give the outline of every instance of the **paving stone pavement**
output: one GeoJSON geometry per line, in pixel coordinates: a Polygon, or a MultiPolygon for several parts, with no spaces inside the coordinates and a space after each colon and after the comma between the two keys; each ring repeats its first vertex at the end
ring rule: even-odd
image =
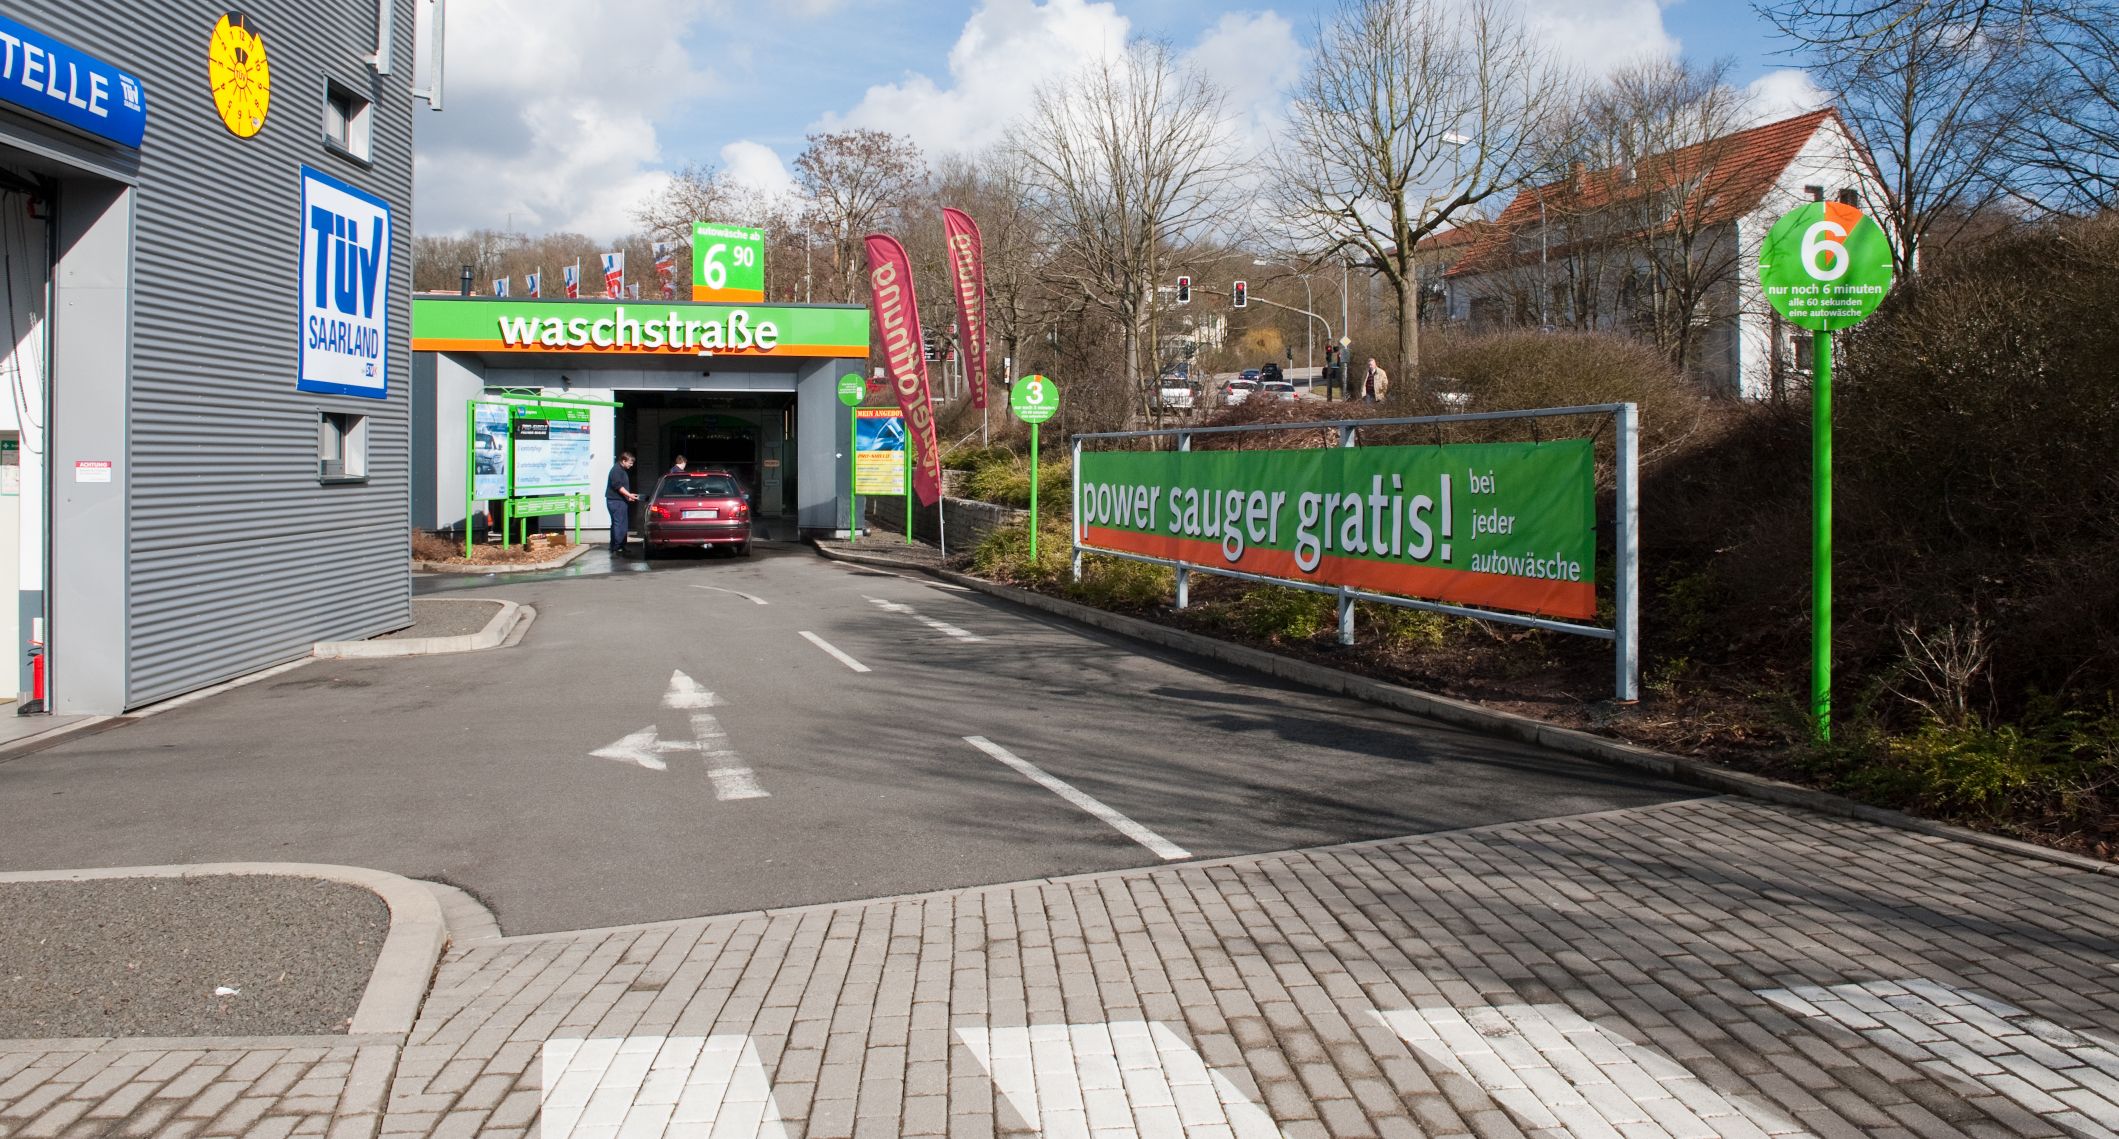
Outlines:
{"type": "Polygon", "coordinates": [[[323,1134],[326,1124],[388,1136],[887,1136],[1686,1137],[1815,1135],[2119,1138],[2119,880],[1938,839],[1744,801],[1704,800],[1308,851],[644,927],[486,941],[449,952],[416,1027],[394,1058],[387,1047],[200,1053],[28,1051],[0,1042],[0,1135],[323,1134]],[[385,1110],[377,1117],[365,1091],[395,1058],[385,1110]]]}

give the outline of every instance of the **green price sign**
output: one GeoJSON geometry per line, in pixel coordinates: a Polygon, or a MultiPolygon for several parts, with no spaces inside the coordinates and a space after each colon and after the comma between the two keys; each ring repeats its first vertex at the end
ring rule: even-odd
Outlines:
{"type": "Polygon", "coordinates": [[[1010,394],[1011,408],[1016,417],[1026,423],[1035,425],[1049,420],[1058,410],[1059,392],[1055,383],[1042,375],[1030,375],[1022,378],[1012,386],[1010,394]]]}
{"type": "Polygon", "coordinates": [[[762,302],[764,298],[764,233],[762,229],[707,222],[695,222],[693,234],[692,300],[700,301],[739,302],[762,302]]]}
{"type": "Polygon", "coordinates": [[[1893,254],[1884,229],[1854,206],[1837,202],[1812,202],[1786,214],[1769,230],[1760,255],[1760,282],[1768,303],[1793,325],[1818,332],[1850,328],[1875,312],[1894,280],[1893,254]]]}
{"type": "Polygon", "coordinates": [[[861,376],[854,374],[847,374],[838,381],[837,393],[841,403],[850,407],[856,406],[862,402],[866,393],[866,382],[861,376]]]}

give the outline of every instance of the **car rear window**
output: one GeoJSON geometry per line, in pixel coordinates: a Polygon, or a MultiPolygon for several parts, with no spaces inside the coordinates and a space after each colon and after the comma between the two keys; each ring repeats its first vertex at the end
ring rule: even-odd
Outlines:
{"type": "Polygon", "coordinates": [[[730,497],[738,495],[738,486],[731,477],[719,475],[666,478],[661,487],[661,495],[672,497],[730,497]]]}

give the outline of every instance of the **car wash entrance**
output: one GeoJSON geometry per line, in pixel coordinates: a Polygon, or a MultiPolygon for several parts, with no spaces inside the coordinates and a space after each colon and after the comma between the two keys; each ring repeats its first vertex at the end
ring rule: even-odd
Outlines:
{"type": "MultiPolygon", "coordinates": [[[[413,525],[443,532],[465,525],[463,498],[467,402],[485,395],[608,396],[621,406],[596,412],[590,428],[598,480],[623,450],[635,454],[634,488],[645,495],[680,454],[692,469],[719,468],[735,474],[754,497],[754,512],[774,538],[845,532],[849,519],[842,466],[851,442],[836,392],[841,375],[868,373],[869,316],[862,306],[524,299],[428,295],[413,300],[413,525]]],[[[599,487],[585,528],[609,526],[599,487]]]]}

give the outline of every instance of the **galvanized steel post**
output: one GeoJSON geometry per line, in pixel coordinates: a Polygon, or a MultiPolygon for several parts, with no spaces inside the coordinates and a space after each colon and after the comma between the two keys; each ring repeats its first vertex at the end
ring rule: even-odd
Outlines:
{"type": "Polygon", "coordinates": [[[1639,601],[1638,571],[1639,551],[1639,429],[1637,404],[1625,403],[1617,411],[1616,573],[1615,636],[1616,694],[1619,702],[1637,702],[1639,695],[1639,656],[1638,633],[1639,601]]]}
{"type": "Polygon", "coordinates": [[[1082,576],[1083,559],[1082,548],[1085,532],[1082,509],[1082,485],[1081,476],[1082,442],[1077,436],[1073,441],[1070,480],[1072,487],[1072,517],[1071,528],[1073,540],[1072,561],[1072,580],[1079,584],[1082,576]]]}
{"type": "MultiPolygon", "coordinates": [[[[1181,610],[1187,608],[1189,603],[1189,570],[1180,563],[1175,569],[1175,608],[1181,610]]],[[[1177,437],[1177,451],[1188,452],[1191,448],[1191,434],[1181,432],[1177,437]]]]}

